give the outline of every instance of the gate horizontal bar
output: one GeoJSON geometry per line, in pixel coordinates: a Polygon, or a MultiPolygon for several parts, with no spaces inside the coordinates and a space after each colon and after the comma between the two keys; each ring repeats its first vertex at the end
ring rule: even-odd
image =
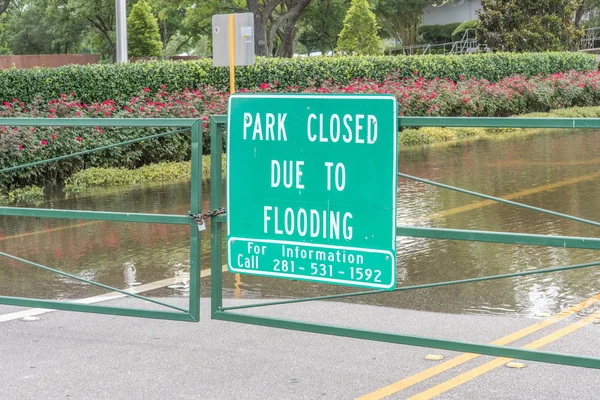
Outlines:
{"type": "Polygon", "coordinates": [[[536,351],[516,348],[447,340],[366,330],[288,320],[287,320],[218,311],[213,314],[213,319],[284,329],[315,333],[382,342],[441,349],[452,351],[481,354],[499,357],[504,357],[572,366],[600,369],[600,358],[575,356],[566,354],[536,351]]]}
{"type": "MultiPolygon", "coordinates": [[[[519,117],[515,118],[495,117],[419,117],[403,116],[398,118],[398,127],[471,127],[494,128],[537,128],[574,129],[589,129],[600,128],[600,118],[523,118],[519,117]]],[[[227,124],[227,115],[215,115],[211,117],[211,122],[222,124],[227,124]]]]}
{"type": "Polygon", "coordinates": [[[164,224],[187,225],[191,224],[191,220],[188,216],[161,214],[129,213],[123,212],[91,211],[50,209],[8,207],[0,207],[0,216],[13,216],[64,219],[97,220],[119,222],[150,223],[164,224]]]}
{"type": "Polygon", "coordinates": [[[398,127],[472,127],[495,128],[532,128],[581,129],[600,128],[600,118],[510,118],[496,117],[400,117],[398,120],[398,127]]]}
{"type": "Polygon", "coordinates": [[[56,310],[81,312],[125,316],[147,318],[196,322],[188,312],[178,312],[154,310],[150,310],[104,306],[93,305],[53,300],[48,300],[21,298],[14,297],[0,296],[0,304],[6,305],[49,309],[56,310]]]}
{"type": "Polygon", "coordinates": [[[0,118],[0,126],[51,126],[74,127],[168,127],[192,127],[199,119],[187,118],[93,118],[0,118]]]}
{"type": "Polygon", "coordinates": [[[454,240],[473,241],[497,243],[543,246],[569,248],[589,249],[600,250],[600,239],[596,238],[573,237],[563,236],[553,236],[530,234],[524,234],[497,232],[435,228],[426,228],[403,226],[397,226],[396,232],[398,236],[402,236],[426,238],[454,240]]]}
{"type": "Polygon", "coordinates": [[[334,295],[330,295],[307,298],[284,300],[272,302],[258,303],[239,306],[223,307],[221,309],[222,311],[262,307],[276,305],[280,305],[322,300],[330,300],[342,298],[355,297],[367,295],[423,289],[454,285],[459,284],[472,283],[530,275],[556,272],[600,266],[600,261],[587,263],[543,269],[480,277],[443,282],[439,282],[410,286],[398,287],[392,290],[373,290],[360,292],[356,292],[334,295]]]}

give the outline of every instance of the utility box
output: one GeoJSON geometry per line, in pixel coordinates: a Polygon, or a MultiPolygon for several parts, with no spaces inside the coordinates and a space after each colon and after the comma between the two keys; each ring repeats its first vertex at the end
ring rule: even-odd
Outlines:
{"type": "Polygon", "coordinates": [[[234,57],[234,66],[254,65],[255,52],[254,17],[253,13],[239,13],[237,14],[220,14],[212,16],[213,60],[214,66],[230,66],[230,44],[233,43],[234,57]],[[230,26],[230,22],[233,22],[233,26],[230,26]]]}

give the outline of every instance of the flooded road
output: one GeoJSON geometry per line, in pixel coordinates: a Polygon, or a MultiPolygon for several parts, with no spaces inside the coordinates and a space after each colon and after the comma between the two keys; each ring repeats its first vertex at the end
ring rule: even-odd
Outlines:
{"type": "MultiPolygon", "coordinates": [[[[600,222],[600,131],[566,131],[498,141],[472,141],[449,146],[408,149],[399,151],[399,172],[495,196],[508,196],[511,200],[600,222]]],[[[0,217],[0,251],[119,288],[138,283],[146,283],[186,274],[189,267],[189,227],[178,226],[6,217],[0,217]]],[[[421,310],[458,313],[519,314],[553,313],[600,292],[600,267],[438,288],[364,296],[345,301],[421,310]]],[[[404,286],[531,270],[596,261],[600,254],[594,251],[399,237],[397,247],[397,285],[404,286]]],[[[430,186],[401,178],[398,182],[398,225],[574,236],[599,237],[599,228],[430,186]]],[[[38,207],[175,214],[186,215],[189,209],[189,182],[125,190],[110,190],[68,198],[60,194],[38,207]]],[[[102,294],[104,290],[80,283],[6,259],[0,259],[0,295],[54,299],[73,299],[102,294]]],[[[224,273],[225,296],[240,298],[290,298],[350,292],[351,288],[304,282],[261,278],[224,273]]],[[[186,296],[185,288],[164,288],[149,294],[164,296],[186,296]]],[[[202,244],[202,268],[209,268],[209,235],[207,231],[202,244]]],[[[209,295],[209,279],[203,279],[202,296],[209,295]]],[[[209,208],[207,189],[203,194],[204,210],[209,208]]]]}

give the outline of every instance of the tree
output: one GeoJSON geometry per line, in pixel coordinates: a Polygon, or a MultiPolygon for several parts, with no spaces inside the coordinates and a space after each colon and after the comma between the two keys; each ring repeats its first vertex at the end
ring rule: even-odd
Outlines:
{"type": "Polygon", "coordinates": [[[295,26],[301,14],[308,5],[311,0],[265,0],[262,2],[258,0],[247,0],[247,4],[248,10],[254,14],[255,44],[255,53],[259,56],[272,56],[273,54],[275,36],[279,36],[282,41],[282,46],[283,50],[279,52],[283,56],[291,57],[293,50],[293,44],[295,37],[295,26]]]}
{"type": "Polygon", "coordinates": [[[401,42],[404,46],[408,46],[416,44],[418,35],[418,30],[422,21],[422,15],[424,7],[432,1],[422,0],[379,0],[375,8],[375,13],[382,28],[387,35],[401,42]]]}
{"type": "Polygon", "coordinates": [[[0,0],[0,15],[1,15],[7,10],[11,3],[11,0],[0,0]]]}
{"type": "MultiPolygon", "coordinates": [[[[187,42],[184,38],[185,43],[182,45],[185,46],[192,38],[182,33],[184,29],[183,22],[191,5],[189,0],[148,0],[150,6],[158,20],[160,34],[163,47],[165,52],[172,38],[178,35],[177,42],[181,46],[181,38],[187,36],[187,42]]],[[[173,45],[168,48],[173,49],[173,45]]]]}
{"type": "Polygon", "coordinates": [[[480,22],[477,31],[478,42],[486,44],[491,50],[500,51],[523,52],[530,51],[561,51],[576,48],[583,32],[574,23],[574,15],[580,4],[579,0],[482,0],[482,9],[478,11],[480,22]]]}
{"type": "Polygon", "coordinates": [[[324,54],[335,49],[337,38],[343,27],[343,22],[344,16],[347,10],[346,0],[312,0],[311,4],[305,10],[298,24],[299,30],[298,41],[307,48],[309,53],[315,50],[319,50],[324,54]]]}
{"type": "Polygon", "coordinates": [[[163,47],[156,17],[152,15],[150,7],[145,0],[139,0],[133,7],[131,13],[127,19],[128,41],[128,49],[130,57],[161,57],[163,47]]]}
{"type": "Polygon", "coordinates": [[[377,32],[379,28],[376,21],[376,16],[370,9],[367,0],[353,0],[344,20],[344,26],[339,36],[337,45],[339,51],[351,54],[364,55],[373,55],[382,53],[382,44],[377,32]]]}
{"type": "Polygon", "coordinates": [[[68,0],[67,6],[74,17],[86,21],[93,29],[86,40],[102,49],[101,55],[104,58],[110,57],[114,62],[116,60],[115,23],[116,16],[115,13],[115,1],[95,0],[68,0]]]}
{"type": "Polygon", "coordinates": [[[6,41],[13,54],[55,54],[75,52],[80,49],[82,35],[85,25],[82,21],[75,19],[66,8],[66,0],[29,0],[27,1],[13,2],[14,7],[11,7],[10,11],[2,15],[6,21],[4,25],[6,41]]]}

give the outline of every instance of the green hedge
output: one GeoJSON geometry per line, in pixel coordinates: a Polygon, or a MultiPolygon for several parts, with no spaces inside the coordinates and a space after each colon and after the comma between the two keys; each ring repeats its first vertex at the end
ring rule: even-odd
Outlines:
{"type": "Polygon", "coordinates": [[[418,31],[424,43],[428,43],[437,44],[451,42],[452,40],[452,35],[456,28],[462,24],[460,23],[449,23],[451,24],[439,25],[433,25],[421,26],[418,31]]]}
{"type": "MultiPolygon", "coordinates": [[[[557,53],[494,53],[463,55],[445,55],[381,57],[301,57],[289,59],[259,58],[254,66],[236,68],[237,88],[257,88],[263,83],[278,83],[279,88],[284,90],[289,86],[304,86],[310,83],[319,83],[331,78],[334,83],[345,84],[357,78],[362,78],[382,81],[392,73],[402,77],[411,77],[415,72],[426,79],[443,78],[458,80],[460,76],[486,79],[496,81],[510,75],[521,74],[529,77],[540,74],[544,75],[573,69],[579,71],[596,70],[595,55],[571,52],[557,53]]],[[[123,102],[137,94],[140,89],[146,87],[156,91],[164,84],[171,91],[208,85],[225,90],[228,86],[228,68],[214,68],[210,59],[194,61],[176,61],[137,63],[122,65],[67,66],[53,69],[38,68],[26,70],[9,69],[0,72],[0,101],[11,101],[15,98],[26,103],[32,102],[37,95],[44,102],[74,91],[77,98],[86,103],[101,102],[108,99],[123,102]]]]}
{"type": "Polygon", "coordinates": [[[463,39],[464,34],[467,29],[476,29],[479,23],[479,19],[475,19],[467,21],[466,21],[458,25],[455,29],[451,34],[451,38],[455,41],[459,41],[463,39]]]}

